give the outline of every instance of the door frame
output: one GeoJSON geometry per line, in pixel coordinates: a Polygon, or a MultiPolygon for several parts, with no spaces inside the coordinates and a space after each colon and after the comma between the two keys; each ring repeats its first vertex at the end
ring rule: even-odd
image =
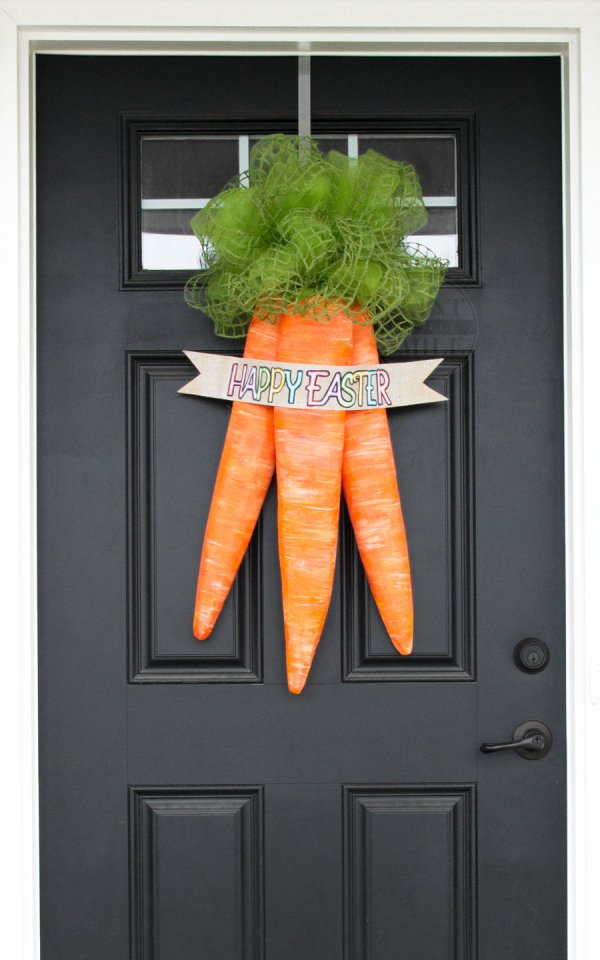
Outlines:
{"type": "Polygon", "coordinates": [[[0,269],[2,273],[4,362],[0,388],[0,426],[6,455],[0,477],[0,528],[4,539],[0,560],[0,595],[4,619],[4,682],[0,703],[0,731],[5,787],[0,793],[0,815],[6,834],[0,886],[1,944],[8,955],[26,960],[39,958],[38,869],[37,690],[35,448],[35,253],[34,98],[36,52],[118,54],[253,54],[464,55],[561,55],[563,67],[565,426],[567,645],[569,960],[595,960],[600,954],[600,922],[597,906],[600,884],[600,810],[600,659],[600,551],[600,445],[597,441],[600,401],[595,383],[600,345],[596,224],[600,218],[600,183],[596,173],[600,148],[600,0],[380,0],[376,5],[359,0],[253,0],[222,0],[217,11],[210,0],[155,0],[146,3],[83,0],[0,0],[0,205],[4,227],[0,232],[0,269]]]}

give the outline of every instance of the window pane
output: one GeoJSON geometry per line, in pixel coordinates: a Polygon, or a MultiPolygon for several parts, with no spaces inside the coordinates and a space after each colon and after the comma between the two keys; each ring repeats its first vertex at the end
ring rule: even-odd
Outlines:
{"type": "Polygon", "coordinates": [[[202,137],[172,138],[144,137],[141,146],[142,269],[165,270],[196,269],[201,268],[199,244],[190,227],[190,221],[196,211],[223,187],[224,183],[239,172],[240,142],[238,137],[220,138],[202,137]]]}
{"type": "Polygon", "coordinates": [[[413,239],[429,248],[437,255],[448,259],[451,267],[459,266],[458,247],[457,184],[456,142],[454,135],[414,135],[359,136],[359,153],[373,149],[392,159],[412,163],[419,177],[429,217],[428,222],[416,232],[413,239]]]}
{"type": "MultiPolygon", "coordinates": [[[[142,269],[171,271],[201,269],[200,246],[191,229],[190,221],[196,211],[221,190],[226,181],[247,168],[249,151],[259,137],[242,135],[225,137],[198,136],[194,137],[143,137],[141,154],[142,269]]],[[[428,223],[411,238],[450,261],[450,266],[459,266],[458,244],[456,139],[446,134],[335,135],[319,134],[315,136],[323,150],[335,149],[355,157],[371,148],[393,159],[413,163],[420,179],[429,216],[428,223]]]]}

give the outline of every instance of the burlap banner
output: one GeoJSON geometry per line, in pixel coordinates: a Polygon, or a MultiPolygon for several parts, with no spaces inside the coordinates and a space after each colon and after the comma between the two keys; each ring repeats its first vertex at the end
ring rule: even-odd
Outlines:
{"type": "Polygon", "coordinates": [[[361,410],[432,403],[447,400],[444,396],[427,386],[424,382],[443,360],[437,359],[399,362],[360,367],[298,364],[258,361],[216,354],[184,351],[200,374],[180,389],[178,393],[274,406],[286,406],[301,409],[326,409],[361,410]]]}

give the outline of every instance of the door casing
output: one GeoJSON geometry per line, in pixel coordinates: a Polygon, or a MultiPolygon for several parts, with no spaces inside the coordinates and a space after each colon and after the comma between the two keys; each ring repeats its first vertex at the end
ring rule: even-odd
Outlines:
{"type": "Polygon", "coordinates": [[[21,830],[9,835],[3,869],[5,885],[2,945],[13,956],[33,960],[39,956],[37,838],[35,438],[35,198],[34,165],[35,120],[33,105],[36,52],[161,55],[226,53],[365,55],[562,55],[563,69],[565,424],[566,487],[569,914],[569,960],[591,960],[600,955],[600,923],[595,906],[600,888],[600,824],[594,813],[600,803],[600,772],[593,756],[600,741],[600,639],[595,628],[600,619],[600,561],[595,545],[600,537],[600,454],[597,441],[598,405],[594,366],[600,349],[600,327],[597,322],[596,220],[600,202],[600,187],[596,172],[600,141],[600,6],[593,0],[560,0],[547,4],[502,0],[454,1],[450,29],[442,5],[383,0],[373,13],[368,4],[322,0],[295,3],[274,5],[266,0],[248,6],[239,0],[224,0],[216,13],[211,2],[174,0],[125,9],[119,4],[43,3],[14,0],[0,7],[0,69],[3,147],[0,156],[0,185],[4,227],[0,234],[0,265],[5,306],[3,391],[5,469],[0,475],[0,505],[5,542],[0,580],[5,616],[5,677],[10,678],[0,699],[5,779],[12,789],[0,791],[0,805],[6,825],[14,822],[15,788],[20,787],[21,830]]]}

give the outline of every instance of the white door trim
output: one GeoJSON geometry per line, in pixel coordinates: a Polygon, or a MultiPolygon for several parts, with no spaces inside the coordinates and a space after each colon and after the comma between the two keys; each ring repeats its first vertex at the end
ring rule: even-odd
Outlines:
{"type": "Polygon", "coordinates": [[[0,608],[3,614],[3,679],[0,708],[4,789],[0,791],[0,821],[4,828],[0,891],[0,942],[7,956],[29,960],[39,957],[37,830],[37,752],[35,480],[35,274],[33,145],[34,141],[33,82],[36,51],[115,53],[277,53],[482,55],[562,53],[564,68],[565,335],[568,649],[569,899],[569,960],[596,960],[600,955],[600,924],[597,905],[600,888],[600,679],[600,392],[596,387],[600,337],[598,313],[600,194],[600,3],[596,0],[384,0],[366,3],[361,0],[220,0],[147,0],[143,2],[0,0],[0,270],[2,274],[2,376],[0,380],[0,420],[3,454],[0,475],[0,608]]]}

